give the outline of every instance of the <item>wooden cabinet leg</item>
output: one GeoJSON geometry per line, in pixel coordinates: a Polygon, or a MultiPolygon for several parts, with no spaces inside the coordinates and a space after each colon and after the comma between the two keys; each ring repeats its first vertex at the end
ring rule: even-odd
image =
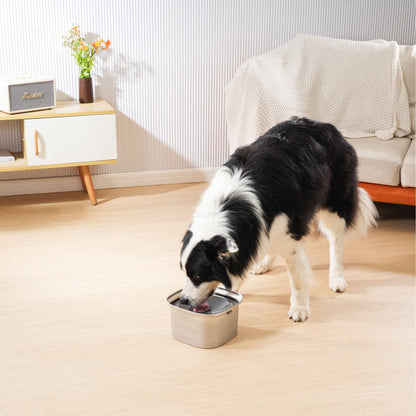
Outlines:
{"type": "Polygon", "coordinates": [[[78,166],[78,169],[82,185],[83,189],[84,192],[87,193],[87,189],[86,186],[82,172],[81,166],[78,166]]]}
{"type": "Polygon", "coordinates": [[[97,203],[95,192],[92,181],[90,173],[89,168],[88,166],[80,166],[78,167],[81,179],[81,180],[86,189],[88,193],[91,204],[96,205],[97,203]]]}

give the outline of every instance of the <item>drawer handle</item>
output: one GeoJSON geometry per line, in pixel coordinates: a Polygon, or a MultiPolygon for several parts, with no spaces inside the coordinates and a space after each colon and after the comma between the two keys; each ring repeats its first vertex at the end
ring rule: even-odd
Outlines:
{"type": "Polygon", "coordinates": [[[38,155],[39,154],[38,145],[38,134],[37,130],[34,130],[35,147],[35,155],[38,155]]]}

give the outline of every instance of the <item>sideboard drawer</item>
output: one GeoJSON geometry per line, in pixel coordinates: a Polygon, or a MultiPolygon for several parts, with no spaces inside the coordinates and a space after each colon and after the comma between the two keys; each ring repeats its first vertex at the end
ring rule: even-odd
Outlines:
{"type": "Polygon", "coordinates": [[[115,122],[115,114],[105,114],[103,115],[93,115],[66,117],[31,119],[24,120],[24,129],[25,147],[28,166],[36,166],[71,163],[117,159],[116,127],[115,122]]]}

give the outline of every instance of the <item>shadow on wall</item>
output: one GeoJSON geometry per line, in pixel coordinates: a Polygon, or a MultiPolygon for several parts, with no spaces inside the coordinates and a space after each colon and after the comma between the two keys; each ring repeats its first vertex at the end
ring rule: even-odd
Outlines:
{"type": "Polygon", "coordinates": [[[74,98],[60,90],[57,89],[56,92],[56,100],[59,101],[74,100],[74,98]]]}
{"type": "MultiPolygon", "coordinates": [[[[90,167],[92,175],[109,173],[175,169],[182,168],[192,168],[191,164],[177,153],[165,145],[157,138],[137,124],[134,120],[117,110],[116,104],[107,99],[116,110],[117,145],[118,147],[118,161],[116,164],[104,165],[95,165],[90,167]],[[119,167],[120,160],[122,163],[122,170],[119,167]]],[[[49,177],[78,176],[78,171],[76,167],[71,167],[67,168],[58,168],[29,170],[21,172],[0,172],[0,181],[5,180],[31,179],[49,177]]],[[[74,99],[61,91],[57,91],[57,96],[59,100],[69,100],[74,99]]],[[[19,132],[19,128],[16,124],[16,140],[18,140],[19,132]]]]}
{"type": "MultiPolygon", "coordinates": [[[[137,81],[144,77],[153,76],[153,68],[144,62],[133,62],[129,60],[121,53],[114,57],[114,51],[110,49],[100,56],[100,63],[101,73],[95,75],[95,98],[104,97],[116,110],[116,116],[118,147],[118,159],[122,164],[122,171],[116,166],[109,167],[97,166],[92,168],[92,173],[103,173],[109,169],[113,172],[125,172],[149,170],[158,170],[188,168],[194,167],[178,153],[167,146],[159,139],[146,130],[130,117],[119,110],[119,102],[128,92],[119,84],[128,80],[137,81]],[[112,58],[115,65],[105,64],[112,58]]],[[[136,98],[138,105],[145,104],[138,95],[136,98]]],[[[92,35],[92,39],[98,36],[92,35]]]]}
{"type": "MultiPolygon", "coordinates": [[[[116,110],[117,139],[118,145],[118,160],[123,162],[123,166],[122,170],[117,169],[117,165],[95,166],[91,167],[91,174],[106,173],[101,170],[112,167],[112,172],[125,172],[174,169],[185,168],[190,168],[192,167],[187,160],[161,142],[160,140],[144,129],[133,120],[121,112],[116,110]]],[[[108,100],[115,108],[117,106],[108,100]]]]}

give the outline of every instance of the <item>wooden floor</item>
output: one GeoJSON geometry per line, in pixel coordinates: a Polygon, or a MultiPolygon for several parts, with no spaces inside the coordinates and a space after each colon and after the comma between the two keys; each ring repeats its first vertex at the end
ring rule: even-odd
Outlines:
{"type": "Polygon", "coordinates": [[[252,277],[241,289],[245,299],[240,307],[239,331],[236,338],[216,350],[200,350],[171,339],[169,313],[165,298],[181,286],[183,279],[179,266],[180,240],[191,219],[193,208],[206,184],[194,184],[102,190],[97,192],[99,205],[91,206],[86,195],[78,192],[0,198],[1,249],[0,300],[0,416],[150,416],[279,415],[337,416],[350,415],[414,415],[414,317],[414,273],[415,249],[413,207],[380,206],[381,220],[378,229],[373,230],[366,239],[349,242],[346,247],[345,266],[349,288],[345,294],[330,293],[327,285],[328,263],[327,243],[322,237],[309,242],[307,247],[316,278],[311,293],[311,318],[303,323],[294,323],[286,317],[289,304],[289,286],[285,269],[279,264],[272,272],[260,277],[252,277]]]}

